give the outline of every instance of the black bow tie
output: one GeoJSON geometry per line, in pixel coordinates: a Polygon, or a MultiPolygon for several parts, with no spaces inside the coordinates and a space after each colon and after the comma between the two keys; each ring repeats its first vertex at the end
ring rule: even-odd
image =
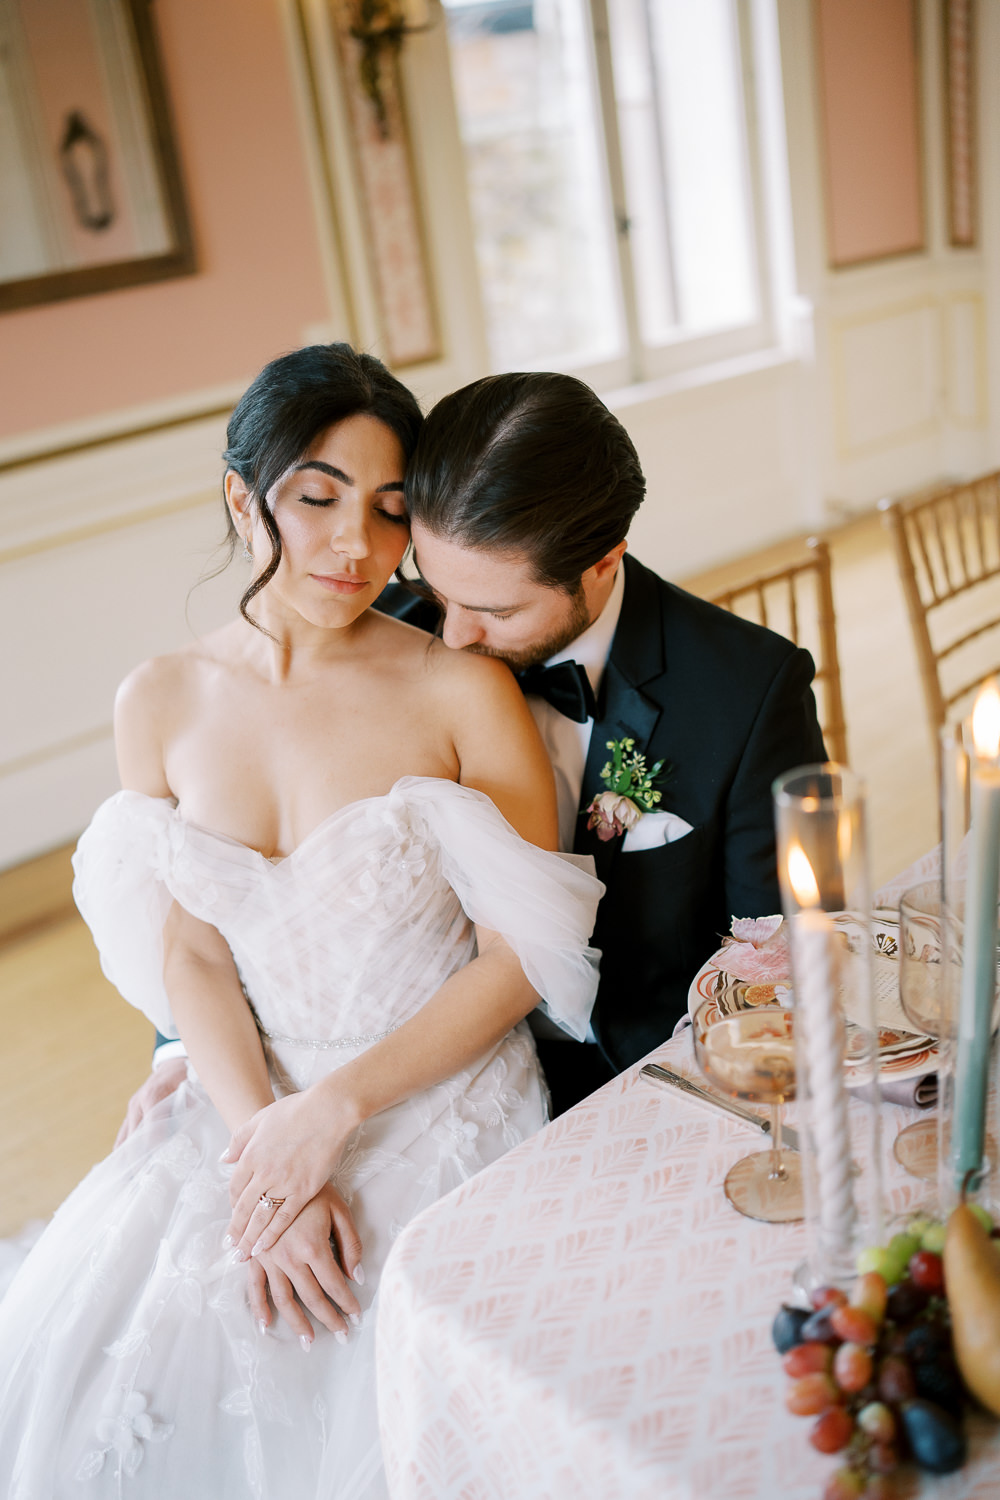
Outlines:
{"type": "Polygon", "coordinates": [[[562,714],[577,723],[584,723],[589,718],[597,718],[596,700],[588,677],[583,667],[575,661],[566,661],[549,667],[539,665],[531,666],[518,676],[518,682],[524,693],[541,696],[562,714]]]}

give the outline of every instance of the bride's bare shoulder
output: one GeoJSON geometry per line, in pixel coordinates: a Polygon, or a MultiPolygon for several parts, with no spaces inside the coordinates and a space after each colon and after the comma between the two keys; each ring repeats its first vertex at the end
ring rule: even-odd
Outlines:
{"type": "Polygon", "coordinates": [[[130,671],[119,687],[116,699],[116,712],[147,714],[153,712],[159,719],[180,702],[199,690],[206,680],[225,668],[236,633],[227,625],[175,651],[145,660],[130,671]]]}
{"type": "Polygon", "coordinates": [[[114,700],[115,732],[152,733],[161,743],[172,727],[192,709],[221,672],[225,672],[236,634],[229,624],[178,649],[138,663],[121,682],[114,700]]]}

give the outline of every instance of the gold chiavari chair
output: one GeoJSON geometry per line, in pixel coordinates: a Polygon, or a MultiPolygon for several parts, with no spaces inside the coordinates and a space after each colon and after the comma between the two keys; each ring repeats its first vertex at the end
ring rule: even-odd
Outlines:
{"type": "Polygon", "coordinates": [[[825,540],[814,537],[805,542],[802,556],[789,564],[738,581],[710,597],[710,601],[734,613],[768,627],[812,651],[816,665],[819,717],[828,753],[835,762],[847,763],[847,740],[842,698],[829,549],[825,540]]]}
{"type": "Polygon", "coordinates": [[[884,500],[878,504],[892,539],[915,646],[928,718],[936,744],[938,730],[949,719],[958,718],[982,680],[1000,670],[1000,472],[994,472],[915,502],[884,500]]]}

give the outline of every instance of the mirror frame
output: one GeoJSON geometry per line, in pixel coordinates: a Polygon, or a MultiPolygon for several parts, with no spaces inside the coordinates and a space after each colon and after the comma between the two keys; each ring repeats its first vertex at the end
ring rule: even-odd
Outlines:
{"type": "Polygon", "coordinates": [[[148,111],[152,147],[162,194],[164,213],[171,232],[173,248],[160,254],[66,270],[58,270],[0,283],[0,312],[114,290],[193,273],[197,268],[193,239],[173,131],[170,110],[151,12],[153,0],[118,0],[133,31],[139,65],[139,82],[143,88],[148,111]]]}

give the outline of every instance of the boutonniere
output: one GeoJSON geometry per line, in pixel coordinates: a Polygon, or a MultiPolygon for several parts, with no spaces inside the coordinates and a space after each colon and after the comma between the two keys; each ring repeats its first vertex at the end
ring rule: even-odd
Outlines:
{"type": "Polygon", "coordinates": [[[613,754],[601,773],[601,778],[608,790],[595,796],[585,811],[589,814],[587,830],[596,831],[599,839],[605,842],[622,835],[637,824],[644,813],[654,811],[661,800],[661,792],[655,788],[654,783],[666,764],[662,759],[648,769],[645,756],[634,749],[634,739],[608,740],[607,747],[613,754]]]}

